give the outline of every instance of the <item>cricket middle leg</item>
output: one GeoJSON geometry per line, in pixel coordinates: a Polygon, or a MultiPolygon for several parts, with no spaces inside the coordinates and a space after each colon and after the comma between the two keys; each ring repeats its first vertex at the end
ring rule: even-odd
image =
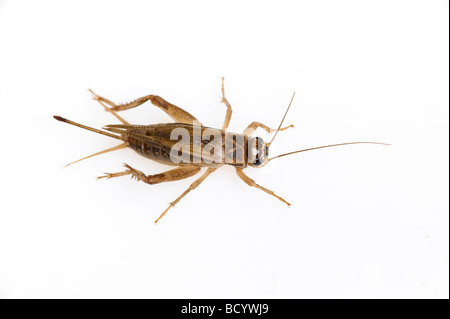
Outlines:
{"type": "Polygon", "coordinates": [[[250,186],[255,187],[275,197],[286,204],[290,207],[291,204],[279,196],[277,195],[272,191],[259,185],[253,180],[245,174],[244,175],[243,169],[237,168],[236,167],[236,172],[237,174],[244,182],[250,186]]]}
{"type": "Polygon", "coordinates": [[[156,219],[154,223],[157,224],[158,221],[166,214],[169,209],[173,207],[184,197],[191,191],[198,187],[210,174],[214,172],[217,168],[208,168],[203,175],[190,185],[188,189],[183,192],[179,197],[172,202],[170,204],[162,214],[156,219]]]}

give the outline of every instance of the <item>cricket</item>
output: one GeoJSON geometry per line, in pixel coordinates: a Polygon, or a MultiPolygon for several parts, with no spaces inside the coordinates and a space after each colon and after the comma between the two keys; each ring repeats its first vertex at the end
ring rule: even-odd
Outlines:
{"type": "Polygon", "coordinates": [[[55,119],[84,129],[122,141],[119,145],[90,155],[68,164],[65,166],[99,155],[129,147],[145,158],[174,167],[170,170],[161,173],[149,175],[124,163],[125,170],[117,173],[105,173],[96,179],[107,179],[128,175],[137,180],[151,185],[166,182],[178,181],[194,176],[201,172],[202,168],[206,168],[202,175],[196,180],[164,210],[154,222],[156,225],[162,217],[184,197],[190,192],[195,189],[210,175],[219,168],[225,165],[234,166],[238,177],[249,186],[257,188],[279,200],[290,207],[290,203],[270,190],[258,184],[243,172],[248,166],[258,168],[264,166],[275,159],[302,152],[332,147],[357,144],[371,144],[390,145],[385,143],[373,142],[350,142],[321,146],[294,151],[269,158],[269,149],[279,132],[294,126],[282,126],[296,93],[294,92],[278,128],[274,129],[259,122],[253,121],[241,134],[231,133],[227,131],[232,115],[232,108],[225,96],[223,76],[221,88],[222,96],[221,102],[226,105],[226,115],[221,129],[210,128],[202,125],[193,115],[156,95],[148,95],[127,103],[117,104],[90,91],[94,99],[102,105],[104,109],[118,119],[122,124],[107,125],[101,130],[86,126],[55,115],[55,119]],[[174,123],[143,125],[132,125],[117,113],[141,105],[148,101],[158,107],[173,119],[174,123]],[[265,142],[261,137],[253,136],[258,127],[274,135],[269,142],[265,142]]]}

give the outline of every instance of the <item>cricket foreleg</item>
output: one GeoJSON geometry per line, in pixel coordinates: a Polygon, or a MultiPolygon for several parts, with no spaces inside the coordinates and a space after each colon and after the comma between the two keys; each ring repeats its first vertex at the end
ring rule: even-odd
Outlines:
{"type": "MultiPolygon", "coordinates": [[[[253,134],[257,128],[261,128],[265,130],[269,133],[273,133],[276,132],[276,129],[273,129],[259,122],[254,121],[246,128],[243,134],[249,136],[253,134]]],[[[288,126],[283,128],[280,128],[280,131],[282,131],[295,126],[292,124],[288,126]]]]}
{"type": "Polygon", "coordinates": [[[257,184],[256,183],[256,182],[246,175],[244,173],[242,169],[236,168],[236,172],[239,177],[247,184],[250,186],[255,187],[275,197],[289,206],[292,205],[278,195],[277,195],[272,191],[261,186],[257,184]]]}
{"type": "Polygon", "coordinates": [[[142,181],[149,184],[155,184],[165,182],[175,181],[187,178],[192,176],[196,174],[200,171],[200,167],[192,166],[188,166],[176,168],[162,173],[151,175],[145,175],[145,173],[133,168],[127,164],[123,164],[128,169],[122,172],[116,173],[105,173],[105,175],[98,177],[98,179],[103,178],[110,178],[123,176],[128,175],[132,175],[132,177],[139,181],[142,181]]]}
{"type": "Polygon", "coordinates": [[[222,84],[221,88],[222,94],[222,98],[221,102],[225,104],[227,108],[227,110],[226,114],[222,128],[222,130],[226,130],[228,128],[232,113],[232,108],[230,104],[226,98],[225,99],[224,86],[224,77],[222,77],[222,84]]]}
{"type": "Polygon", "coordinates": [[[191,191],[195,189],[197,187],[212,173],[217,169],[215,168],[208,168],[203,175],[190,185],[188,189],[181,194],[177,199],[170,203],[170,204],[162,214],[155,220],[155,224],[166,214],[169,209],[173,207],[184,197],[191,191]]]}

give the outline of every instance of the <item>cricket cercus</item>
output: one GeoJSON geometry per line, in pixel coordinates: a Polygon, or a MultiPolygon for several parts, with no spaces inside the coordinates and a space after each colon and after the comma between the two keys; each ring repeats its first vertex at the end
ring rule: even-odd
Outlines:
{"type": "Polygon", "coordinates": [[[56,120],[64,122],[104,135],[123,141],[118,145],[83,158],[70,164],[98,155],[128,147],[148,159],[176,167],[163,173],[148,175],[124,163],[126,170],[118,173],[106,173],[98,178],[110,178],[129,175],[137,180],[150,184],[182,180],[198,174],[204,166],[207,170],[195,181],[177,198],[173,201],[155,221],[156,223],[187,194],[196,188],[212,173],[223,165],[230,165],[235,167],[237,175],[248,185],[257,188],[278,199],[289,206],[288,202],[270,190],[259,185],[242,171],[248,166],[255,167],[262,167],[274,159],[293,154],[323,148],[354,144],[389,144],[374,142],[352,142],[328,145],[299,150],[269,158],[269,148],[278,133],[294,125],[281,128],[295,94],[292,97],[288,107],[277,129],[273,129],[261,123],[254,121],[240,134],[226,132],[233,112],[231,106],[225,97],[224,90],[224,81],[222,77],[222,101],[227,107],[226,115],[221,129],[217,129],[203,126],[193,115],[155,95],[148,95],[124,104],[116,104],[107,99],[97,95],[91,91],[93,98],[122,123],[117,125],[105,125],[104,131],[85,126],[71,121],[59,116],[53,116],[56,120]],[[116,112],[136,107],[149,100],[172,118],[176,123],[141,125],[132,125],[120,116],[116,112]],[[265,142],[262,138],[251,136],[258,127],[275,134],[270,142],[265,142]]]}

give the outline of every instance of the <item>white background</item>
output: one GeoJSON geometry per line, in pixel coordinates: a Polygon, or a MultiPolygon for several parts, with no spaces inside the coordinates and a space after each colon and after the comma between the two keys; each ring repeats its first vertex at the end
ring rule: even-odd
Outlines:
{"type": "MultiPolygon", "coordinates": [[[[195,298],[199,297],[268,298],[449,298],[448,138],[449,82],[448,1],[75,1],[4,1],[0,1],[0,106],[1,110],[0,297],[7,298],[133,298],[195,298]],[[296,128],[279,134],[271,150],[272,155],[313,146],[353,141],[386,141],[393,146],[355,145],[298,154],[271,162],[266,168],[245,170],[248,175],[294,204],[290,207],[239,180],[231,166],[220,169],[178,204],[155,227],[154,220],[194,179],[150,186],[124,177],[107,181],[94,179],[104,172],[118,172],[125,162],[149,174],[165,171],[169,167],[149,161],[130,150],[120,150],[61,169],[67,163],[113,145],[118,142],[53,120],[55,114],[98,128],[118,122],[89,97],[88,88],[119,103],[154,93],[194,114],[206,126],[221,127],[226,107],[220,103],[220,77],[225,75],[226,93],[234,111],[229,130],[240,133],[254,119],[276,128],[294,90],[297,94],[285,124],[295,123],[296,128]]],[[[135,124],[165,123],[171,118],[149,103],[121,114],[135,124]]]]}

